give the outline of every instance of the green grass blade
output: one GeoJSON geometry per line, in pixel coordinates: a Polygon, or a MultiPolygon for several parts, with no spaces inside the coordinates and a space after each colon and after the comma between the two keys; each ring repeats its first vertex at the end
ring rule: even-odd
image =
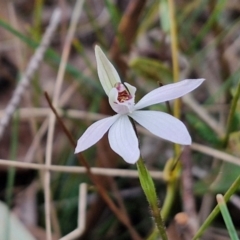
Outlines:
{"type": "Polygon", "coordinates": [[[231,240],[239,240],[236,230],[234,226],[230,215],[227,207],[223,197],[221,194],[219,194],[215,197],[217,198],[218,205],[222,214],[223,218],[229,233],[231,240]]]}

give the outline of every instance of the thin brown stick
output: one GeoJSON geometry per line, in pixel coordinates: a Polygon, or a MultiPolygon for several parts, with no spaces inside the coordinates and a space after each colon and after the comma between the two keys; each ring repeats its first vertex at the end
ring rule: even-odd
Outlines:
{"type": "MultiPolygon", "coordinates": [[[[55,114],[56,118],[63,129],[64,132],[68,138],[70,142],[74,148],[76,147],[76,143],[74,139],[68,130],[65,126],[61,119],[56,110],[53,106],[51,102],[50,98],[47,92],[44,92],[44,94],[49,105],[54,114],[55,114]]],[[[89,167],[87,161],[86,164],[86,168],[88,169],[89,167]]]]}
{"type": "MultiPolygon", "coordinates": [[[[100,183],[93,174],[89,165],[81,153],[78,153],[77,156],[82,165],[86,168],[86,172],[87,174],[91,180],[95,185],[99,193],[104,200],[108,206],[120,221],[130,230],[132,234],[134,234],[133,230],[129,221],[121,212],[116,206],[110,198],[105,190],[100,183]]],[[[49,97],[47,93],[45,91],[45,96],[49,105],[56,117],[56,118],[63,129],[63,130],[73,147],[74,149],[76,146],[76,144],[73,138],[64,124],[57,112],[53,106],[49,97]]],[[[141,239],[138,235],[136,231],[135,234],[135,238],[133,239],[139,240],[141,239]]]]}

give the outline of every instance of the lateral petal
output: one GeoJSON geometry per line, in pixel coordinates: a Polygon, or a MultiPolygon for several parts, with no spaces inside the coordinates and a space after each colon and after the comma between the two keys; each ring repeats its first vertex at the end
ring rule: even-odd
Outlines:
{"type": "Polygon", "coordinates": [[[133,98],[135,100],[136,87],[135,87],[131,85],[126,82],[124,82],[124,84],[127,88],[130,93],[130,94],[133,98]]]}
{"type": "Polygon", "coordinates": [[[109,131],[108,137],[111,148],[119,155],[128,163],[132,164],[136,163],[140,156],[140,153],[138,140],[135,132],[131,123],[127,115],[121,115],[121,116],[112,126],[109,131]]]}
{"type": "Polygon", "coordinates": [[[192,91],[200,85],[205,79],[185,79],[187,80],[180,81],[176,83],[169,84],[158,88],[150,92],[143,97],[135,106],[135,110],[141,109],[151,105],[175,99],[181,97],[186,94],[192,91]]]}
{"type": "Polygon", "coordinates": [[[112,125],[119,117],[120,115],[119,116],[118,114],[113,116],[105,118],[94,123],[89,127],[87,129],[84,133],[79,139],[77,143],[77,145],[75,149],[75,154],[83,151],[87,149],[93,145],[100,140],[103,136],[109,129],[112,125]]]}
{"type": "Polygon", "coordinates": [[[176,143],[184,145],[190,145],[192,141],[188,131],[186,127],[181,121],[174,117],[168,114],[163,112],[143,110],[144,111],[136,111],[128,115],[131,117],[137,122],[148,130],[153,134],[159,137],[170,141],[176,143]]]}
{"type": "Polygon", "coordinates": [[[95,53],[97,64],[97,69],[99,78],[103,88],[107,95],[108,95],[110,91],[114,86],[117,82],[121,82],[120,78],[116,70],[112,64],[107,58],[105,54],[103,52],[100,47],[96,45],[95,48],[95,53]]]}

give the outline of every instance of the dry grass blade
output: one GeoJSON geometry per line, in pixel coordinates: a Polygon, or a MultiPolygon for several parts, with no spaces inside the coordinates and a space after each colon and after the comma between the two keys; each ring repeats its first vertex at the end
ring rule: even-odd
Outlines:
{"type": "Polygon", "coordinates": [[[4,116],[1,118],[0,123],[0,139],[3,135],[4,131],[19,103],[23,94],[30,82],[32,78],[33,74],[34,74],[43,58],[45,52],[50,43],[51,40],[60,20],[60,10],[56,9],[53,14],[51,21],[45,33],[39,46],[32,57],[29,63],[25,72],[21,78],[17,87],[10,101],[5,110],[4,116]]]}
{"type": "MultiPolygon", "coordinates": [[[[23,162],[17,161],[11,161],[4,159],[0,159],[0,165],[5,166],[9,166],[26,169],[32,169],[45,171],[47,170],[55,172],[59,172],[72,173],[72,174],[77,173],[87,173],[86,167],[70,166],[64,166],[50,165],[49,167],[44,164],[30,163],[23,162]]],[[[129,170],[113,168],[107,168],[91,167],[91,172],[96,175],[110,176],[115,177],[138,178],[138,171],[136,170],[129,170]]],[[[155,179],[163,180],[163,173],[160,171],[149,171],[152,177],[155,179]]]]}
{"type": "MultiPolygon", "coordinates": [[[[67,62],[69,55],[70,50],[72,41],[78,21],[82,11],[82,7],[84,2],[83,0],[78,0],[75,5],[74,11],[70,22],[70,26],[67,34],[65,43],[64,44],[62,56],[58,73],[56,83],[53,99],[54,105],[57,105],[63,81],[63,79],[67,62]]],[[[44,182],[44,186],[45,208],[45,216],[47,236],[47,240],[51,240],[52,238],[51,228],[50,211],[50,203],[51,199],[50,186],[50,180],[51,176],[49,171],[45,171],[44,182]]],[[[50,114],[49,120],[48,131],[47,141],[46,154],[46,165],[49,166],[51,165],[52,149],[54,132],[55,122],[55,116],[54,114],[50,114]]]]}
{"type": "Polygon", "coordinates": [[[191,149],[196,151],[201,152],[207,155],[214,157],[218,159],[220,159],[226,162],[232,163],[239,166],[240,165],[239,158],[224,152],[219,150],[213,149],[213,148],[202,145],[200,144],[194,143],[191,145],[191,149]]]}
{"type": "Polygon", "coordinates": [[[187,95],[183,97],[183,102],[191,108],[203,121],[207,123],[210,128],[216,132],[219,137],[223,137],[225,132],[223,126],[216,122],[214,118],[212,118],[206,110],[198,104],[196,100],[190,94],[187,95]]]}

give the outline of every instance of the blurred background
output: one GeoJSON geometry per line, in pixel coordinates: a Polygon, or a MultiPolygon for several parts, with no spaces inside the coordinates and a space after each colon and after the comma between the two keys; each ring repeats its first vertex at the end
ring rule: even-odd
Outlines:
{"type": "MultiPolygon", "coordinates": [[[[60,0],[24,0],[6,1],[0,0],[0,119],[6,115],[5,111],[11,100],[18,94],[15,90],[25,76],[27,80],[22,86],[22,93],[17,102],[10,104],[14,111],[6,123],[2,125],[0,143],[0,238],[4,240],[39,239],[59,239],[77,228],[79,219],[81,227],[77,237],[65,239],[115,240],[136,239],[160,239],[154,232],[154,225],[147,201],[139,183],[135,165],[129,165],[110,149],[107,136],[82,154],[90,166],[104,169],[101,174],[95,175],[124,217],[130,220],[127,228],[112,211],[99,195],[95,187],[76,156],[74,150],[60,124],[55,120],[43,92],[48,93],[68,130],[76,141],[91,123],[113,113],[98,78],[94,50],[95,43],[100,46],[117,69],[122,79],[137,87],[136,101],[153,89],[177,80],[201,78],[207,79],[199,88],[182,99],[180,106],[180,118],[186,125],[193,140],[193,145],[185,148],[178,157],[181,166],[175,176],[168,175],[174,167],[170,163],[175,151],[172,143],[154,137],[149,133],[138,128],[141,153],[148,169],[154,172],[154,180],[161,207],[165,210],[164,217],[170,239],[179,240],[192,239],[193,235],[205,220],[216,204],[215,196],[218,192],[224,194],[239,175],[240,139],[240,107],[238,98],[240,73],[240,0],[196,0],[192,1],[178,0],[90,0],[86,1],[60,0]],[[43,59],[35,62],[35,69],[29,63],[40,43],[50,23],[53,12],[58,7],[61,11],[61,16],[55,30],[51,34],[51,40],[43,59]],[[50,172],[45,170],[45,164],[53,166],[50,172]],[[86,202],[80,213],[78,214],[79,204],[86,202]],[[49,225],[53,231],[49,236],[49,225]],[[83,2],[82,11],[79,2],[83,2]],[[51,209],[48,216],[47,209],[51,209]]],[[[214,239],[221,240],[230,239],[220,214],[207,230],[202,239],[214,239]]],[[[240,229],[240,199],[236,191],[228,205],[235,228],[240,229]]],[[[173,110],[173,102],[152,106],[151,109],[168,112],[173,110]]]]}

